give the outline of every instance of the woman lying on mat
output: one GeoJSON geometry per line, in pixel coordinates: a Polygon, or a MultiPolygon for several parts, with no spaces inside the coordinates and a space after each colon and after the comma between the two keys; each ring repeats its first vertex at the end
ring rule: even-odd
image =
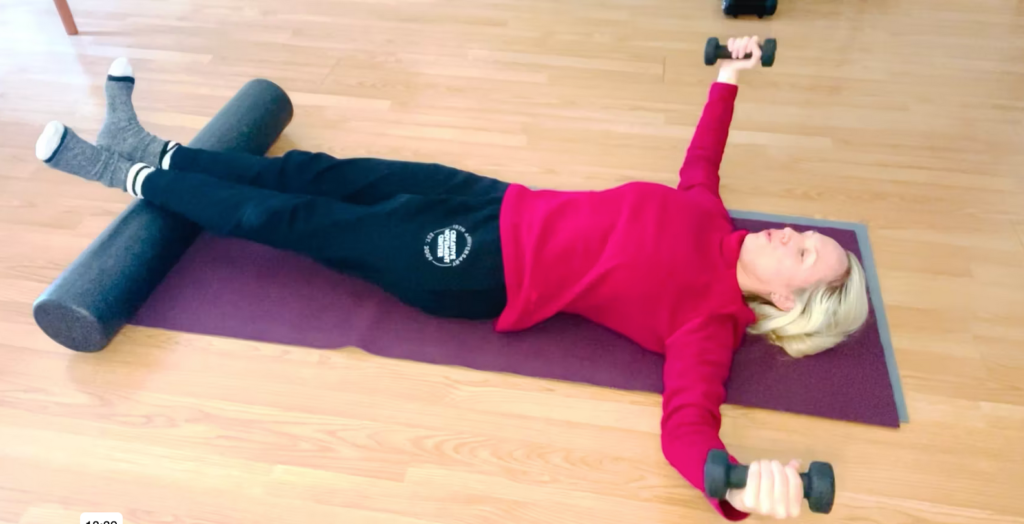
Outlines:
{"type": "MultiPolygon", "coordinates": [[[[643,347],[665,354],[662,439],[665,458],[693,485],[703,490],[703,467],[709,450],[725,448],[719,437],[720,411],[733,354],[745,332],[764,335],[795,358],[813,354],[834,346],[865,323],[868,309],[864,275],[858,260],[827,235],[783,229],[752,234],[735,228],[719,195],[719,169],[732,117],[738,71],[758,65],[761,52],[755,37],[729,41],[734,58],[752,52],[752,59],[724,61],[688,150],[677,187],[637,182],[602,191],[534,190],[441,165],[376,159],[336,159],[326,154],[296,151],[272,158],[196,150],[152,136],[141,127],[130,101],[135,81],[126,59],[116,60],[108,75],[106,120],[93,147],[59,122],[50,123],[39,138],[36,155],[54,168],[122,190],[192,220],[208,230],[303,254],[328,266],[374,283],[407,303],[435,316],[494,320],[498,332],[521,331],[561,312],[580,315],[625,335],[643,347]]],[[[710,501],[723,516],[736,521],[751,512],[781,517],[798,515],[803,491],[796,463],[752,462],[746,490],[730,490],[726,501],[710,501]]]]}

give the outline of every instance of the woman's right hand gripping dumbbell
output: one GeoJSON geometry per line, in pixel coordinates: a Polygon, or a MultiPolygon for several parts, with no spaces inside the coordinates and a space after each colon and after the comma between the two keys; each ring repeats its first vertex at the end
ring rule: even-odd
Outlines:
{"type": "Polygon", "coordinates": [[[741,489],[730,489],[726,495],[726,500],[734,507],[743,512],[782,519],[796,517],[800,514],[804,492],[803,483],[799,473],[800,463],[795,460],[784,466],[780,461],[760,460],[749,464],[746,487],[741,489]]]}

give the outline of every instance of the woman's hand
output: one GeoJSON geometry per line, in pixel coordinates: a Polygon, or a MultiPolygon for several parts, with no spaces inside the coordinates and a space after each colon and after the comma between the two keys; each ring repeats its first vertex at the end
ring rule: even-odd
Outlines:
{"type": "Polygon", "coordinates": [[[780,519],[799,516],[802,507],[803,491],[803,483],[798,470],[800,465],[798,461],[792,461],[786,467],[777,461],[761,460],[749,464],[746,488],[729,490],[726,496],[727,501],[734,507],[743,512],[773,517],[780,519]]]}
{"type": "Polygon", "coordinates": [[[718,81],[733,84],[737,83],[739,71],[756,67],[760,64],[761,57],[762,53],[758,36],[750,36],[752,37],[734,38],[730,38],[727,47],[732,55],[733,59],[721,60],[722,64],[720,70],[718,81]],[[743,59],[748,53],[752,55],[750,59],[743,59]]]}

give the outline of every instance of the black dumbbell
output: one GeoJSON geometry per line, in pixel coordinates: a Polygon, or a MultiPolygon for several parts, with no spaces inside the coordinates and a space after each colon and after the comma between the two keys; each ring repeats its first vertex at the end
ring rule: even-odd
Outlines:
{"type": "MultiPolygon", "coordinates": [[[[705,494],[712,499],[724,499],[728,490],[732,488],[739,489],[746,486],[749,467],[745,465],[738,465],[730,463],[728,454],[723,450],[711,450],[708,455],[705,466],[704,473],[705,494]]],[[[830,513],[833,506],[835,494],[835,477],[833,468],[830,464],[822,462],[812,462],[809,467],[808,472],[800,474],[804,489],[803,497],[808,500],[810,510],[815,513],[830,513]]]]}
{"type": "Polygon", "coordinates": [[[723,10],[724,14],[736,18],[742,15],[755,15],[759,18],[774,15],[777,8],[778,0],[723,0],[723,10]]]}
{"type": "MultiPolygon", "coordinates": [[[[715,37],[711,37],[707,41],[704,53],[704,60],[706,65],[714,65],[718,59],[731,59],[732,55],[726,46],[721,45],[719,39],[715,37]]],[[[761,59],[761,63],[763,67],[771,67],[774,63],[777,47],[777,42],[775,38],[770,38],[763,41],[761,47],[762,54],[761,59]]],[[[744,58],[750,58],[750,53],[744,58]]]]}

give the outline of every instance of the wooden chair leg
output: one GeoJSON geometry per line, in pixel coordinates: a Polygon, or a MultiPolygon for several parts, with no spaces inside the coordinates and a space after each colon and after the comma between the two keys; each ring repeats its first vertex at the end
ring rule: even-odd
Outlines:
{"type": "Polygon", "coordinates": [[[54,3],[64,26],[65,30],[68,35],[74,35],[78,34],[78,30],[68,4],[66,0],[54,0],[54,3]]]}

